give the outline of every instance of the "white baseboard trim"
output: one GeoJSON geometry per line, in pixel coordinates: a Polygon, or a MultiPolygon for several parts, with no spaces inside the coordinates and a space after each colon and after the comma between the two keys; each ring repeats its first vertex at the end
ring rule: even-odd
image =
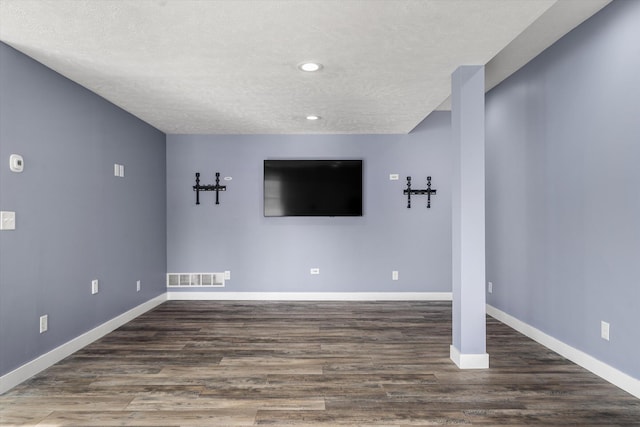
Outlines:
{"type": "Polygon", "coordinates": [[[528,324],[488,304],[486,305],[486,311],[489,315],[555,352],[613,384],[636,397],[640,399],[640,380],[622,372],[615,368],[551,336],[528,324]]]}
{"type": "Polygon", "coordinates": [[[453,362],[461,369],[485,369],[489,368],[489,356],[487,353],[477,354],[462,354],[454,345],[450,345],[450,357],[453,362]]]}
{"type": "Polygon", "coordinates": [[[167,300],[220,300],[243,301],[452,301],[452,292],[332,292],[167,292],[167,300]]]}
{"type": "Polygon", "coordinates": [[[0,395],[47,368],[53,365],[68,356],[97,340],[121,326],[161,304],[166,301],[166,293],[165,293],[133,308],[126,312],[67,342],[29,362],[0,377],[0,395]]]}

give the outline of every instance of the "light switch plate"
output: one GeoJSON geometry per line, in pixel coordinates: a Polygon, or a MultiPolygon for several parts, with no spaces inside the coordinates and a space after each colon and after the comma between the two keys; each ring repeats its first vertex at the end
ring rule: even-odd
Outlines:
{"type": "Polygon", "coordinates": [[[0,211],[0,230],[15,230],[16,224],[15,212],[11,211],[0,211]]]}

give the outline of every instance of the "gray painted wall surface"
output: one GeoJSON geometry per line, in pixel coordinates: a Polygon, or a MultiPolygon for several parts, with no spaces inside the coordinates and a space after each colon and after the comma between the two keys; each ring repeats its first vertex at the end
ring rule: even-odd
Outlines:
{"type": "Polygon", "coordinates": [[[232,274],[224,289],[213,289],[221,292],[451,292],[450,113],[433,113],[409,135],[286,135],[239,136],[167,135],[167,239],[169,272],[215,272],[231,270],[232,274]],[[264,218],[263,213],[263,160],[278,158],[344,158],[364,160],[364,216],[344,218],[264,218]],[[213,184],[215,171],[234,179],[226,182],[227,191],[220,194],[221,204],[216,206],[214,193],[201,193],[201,205],[195,206],[194,173],[201,172],[201,184],[213,184]],[[432,209],[426,209],[426,196],[413,197],[411,210],[403,193],[407,175],[411,175],[413,188],[426,188],[426,177],[431,174],[437,194],[432,200],[432,209]],[[400,181],[389,181],[390,173],[400,173],[400,181]],[[399,270],[399,281],[392,281],[392,270],[399,270]],[[310,268],[320,268],[320,275],[310,276],[310,268]]]}
{"type": "Polygon", "coordinates": [[[60,345],[165,291],[166,249],[165,135],[92,93],[0,42],[0,209],[17,212],[17,230],[0,232],[0,374],[4,374],[60,345]],[[26,169],[20,174],[9,172],[9,156],[13,153],[22,154],[26,169]],[[49,315],[49,331],[39,335],[39,315],[49,315]],[[113,177],[113,163],[125,164],[125,178],[113,177]],[[91,296],[91,279],[100,279],[100,293],[91,296]],[[137,293],[135,287],[136,280],[142,280],[142,291],[137,293]]]}
{"type": "Polygon", "coordinates": [[[488,295],[488,303],[636,378],[640,378],[640,45],[640,1],[614,1],[602,11],[568,35],[490,93],[487,99],[487,279],[493,282],[493,294],[488,295]],[[611,325],[611,342],[600,339],[600,323],[603,319],[611,325]]]}

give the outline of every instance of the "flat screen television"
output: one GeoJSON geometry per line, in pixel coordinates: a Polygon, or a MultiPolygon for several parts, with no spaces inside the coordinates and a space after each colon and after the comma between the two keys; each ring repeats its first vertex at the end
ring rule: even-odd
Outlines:
{"type": "Polygon", "coordinates": [[[299,216],[362,216],[363,168],[363,160],[281,160],[264,160],[264,217],[299,216]]]}

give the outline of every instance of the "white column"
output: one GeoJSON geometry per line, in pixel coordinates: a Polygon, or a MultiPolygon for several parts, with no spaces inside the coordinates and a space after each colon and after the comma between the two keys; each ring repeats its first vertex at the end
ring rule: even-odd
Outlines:
{"type": "Polygon", "coordinates": [[[480,369],[489,367],[489,356],[486,352],[485,257],[485,195],[484,148],[485,144],[484,127],[484,66],[460,66],[452,75],[452,133],[453,155],[452,204],[452,291],[453,295],[452,316],[452,344],[450,348],[451,358],[460,369],[480,369]]]}

